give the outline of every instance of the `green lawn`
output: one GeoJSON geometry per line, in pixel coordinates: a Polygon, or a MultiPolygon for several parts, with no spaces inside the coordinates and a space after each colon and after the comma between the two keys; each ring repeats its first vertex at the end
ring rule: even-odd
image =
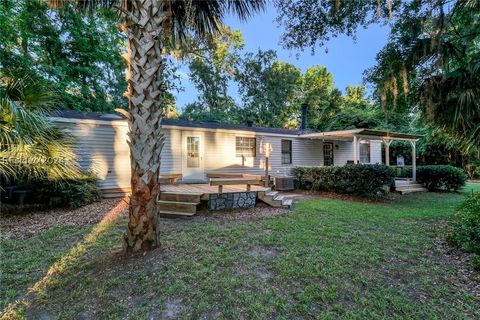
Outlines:
{"type": "MultiPolygon", "coordinates": [[[[480,318],[480,301],[465,289],[457,286],[457,270],[445,260],[443,252],[434,245],[434,239],[444,233],[443,223],[450,218],[464,194],[438,193],[406,195],[391,203],[365,203],[321,198],[300,202],[287,214],[268,218],[234,221],[222,219],[162,221],[163,248],[141,256],[127,258],[120,254],[126,217],[122,216],[92,227],[57,226],[41,235],[25,240],[1,239],[1,289],[0,302],[5,318],[24,316],[28,319],[73,319],[103,319],[200,318],[204,319],[231,318],[357,318],[443,319],[445,318],[480,318]]],[[[480,190],[480,184],[466,186],[466,192],[473,188],[480,190]]]]}

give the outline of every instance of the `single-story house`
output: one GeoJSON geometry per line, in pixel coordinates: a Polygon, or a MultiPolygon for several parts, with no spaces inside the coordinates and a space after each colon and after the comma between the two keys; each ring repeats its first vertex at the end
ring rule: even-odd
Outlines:
{"type": "MultiPolygon", "coordinates": [[[[325,132],[310,131],[305,129],[305,117],[303,117],[302,129],[297,130],[257,127],[250,125],[237,125],[168,119],[162,119],[162,128],[166,138],[162,153],[160,174],[181,174],[183,182],[207,182],[206,173],[243,173],[264,175],[266,154],[269,154],[268,168],[271,177],[288,175],[294,166],[315,166],[344,165],[348,163],[382,163],[382,143],[385,147],[385,156],[388,162],[388,146],[392,140],[403,140],[410,141],[415,153],[415,143],[420,136],[415,135],[374,130],[359,129],[325,132]]],[[[52,120],[78,138],[77,150],[82,168],[93,170],[99,177],[101,190],[116,192],[128,191],[130,187],[130,159],[127,141],[128,122],[122,115],[90,112],[60,111],[51,116],[52,120]]]]}

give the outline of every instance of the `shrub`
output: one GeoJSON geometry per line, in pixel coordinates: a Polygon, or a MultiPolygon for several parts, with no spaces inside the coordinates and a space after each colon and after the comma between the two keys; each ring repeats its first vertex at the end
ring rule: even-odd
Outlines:
{"type": "Polygon", "coordinates": [[[476,179],[480,178],[480,161],[479,161],[465,165],[464,171],[468,178],[471,179],[476,179]]]}
{"type": "Polygon", "coordinates": [[[376,197],[385,193],[385,186],[391,187],[394,181],[392,172],[389,167],[382,165],[359,164],[359,165],[336,166],[322,167],[295,167],[292,171],[296,178],[296,183],[298,188],[342,193],[353,194],[370,197],[376,197]]]}
{"type": "Polygon", "coordinates": [[[448,165],[432,165],[428,166],[421,166],[417,168],[417,181],[424,184],[426,188],[430,191],[440,190],[455,191],[459,190],[464,186],[466,181],[466,177],[464,173],[461,169],[448,165]]]}
{"type": "Polygon", "coordinates": [[[476,192],[466,198],[464,202],[460,206],[451,224],[452,228],[447,240],[460,247],[464,250],[475,254],[474,261],[476,261],[476,267],[480,268],[480,192],[476,192]]]}
{"type": "Polygon", "coordinates": [[[46,179],[37,179],[35,180],[26,178],[13,180],[8,185],[4,183],[5,190],[12,190],[12,193],[6,192],[2,193],[2,202],[9,205],[11,212],[20,212],[24,206],[29,207],[47,208],[63,206],[67,206],[71,208],[75,208],[97,201],[101,200],[101,193],[97,186],[97,179],[94,174],[87,172],[83,172],[80,176],[75,179],[54,181],[46,179]],[[23,198],[14,195],[24,193],[23,198]]]}
{"type": "Polygon", "coordinates": [[[35,187],[36,199],[38,203],[46,204],[51,207],[62,206],[67,206],[70,208],[76,208],[101,200],[101,193],[97,186],[97,177],[92,173],[86,173],[80,177],[74,180],[62,180],[57,182],[45,181],[36,182],[35,187]]]}

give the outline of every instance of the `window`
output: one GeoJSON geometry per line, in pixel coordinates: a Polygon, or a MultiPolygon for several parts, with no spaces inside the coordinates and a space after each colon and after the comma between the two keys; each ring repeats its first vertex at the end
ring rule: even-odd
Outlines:
{"type": "Polygon", "coordinates": [[[334,152],[333,143],[327,142],[326,141],[323,145],[324,167],[325,166],[330,166],[334,165],[334,152]]]}
{"type": "Polygon", "coordinates": [[[370,163],[370,144],[368,143],[360,143],[360,163],[370,163]]]}
{"type": "Polygon", "coordinates": [[[200,163],[199,150],[200,138],[198,137],[187,137],[187,168],[196,168],[200,167],[200,163]]]}
{"type": "Polygon", "coordinates": [[[292,164],[292,141],[290,140],[281,140],[281,148],[282,164],[292,164]]]}
{"type": "Polygon", "coordinates": [[[255,157],[256,155],[256,138],[252,137],[236,137],[236,156],[239,157],[255,157]]]}

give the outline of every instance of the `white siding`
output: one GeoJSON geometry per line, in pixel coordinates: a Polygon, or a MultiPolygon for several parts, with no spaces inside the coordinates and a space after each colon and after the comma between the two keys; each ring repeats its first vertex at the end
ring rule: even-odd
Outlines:
{"type": "Polygon", "coordinates": [[[347,141],[334,141],[334,165],[338,166],[342,166],[346,164],[348,160],[349,161],[353,161],[354,157],[353,142],[347,141]]]}
{"type": "MultiPolygon", "coordinates": [[[[245,173],[258,174],[264,174],[265,160],[264,155],[260,153],[260,145],[262,141],[272,144],[272,152],[269,159],[269,169],[271,175],[281,175],[288,174],[291,168],[298,166],[318,166],[323,164],[323,149],[320,140],[311,140],[295,137],[283,136],[263,136],[257,133],[241,133],[218,131],[204,131],[205,143],[204,165],[206,173],[211,172],[245,173]],[[242,158],[236,156],[236,136],[249,137],[255,137],[257,150],[256,157],[246,157],[242,165],[242,158]],[[281,139],[292,140],[292,164],[281,164],[281,139]]],[[[176,173],[182,173],[182,131],[188,132],[194,134],[196,130],[187,128],[183,130],[177,129],[164,129],[167,139],[162,154],[161,174],[176,173]]]]}
{"type": "MultiPolygon", "coordinates": [[[[262,140],[273,145],[269,160],[269,173],[273,176],[289,174],[292,167],[299,166],[323,166],[323,142],[319,139],[308,139],[291,136],[282,136],[264,135],[252,132],[240,132],[221,130],[211,131],[199,129],[187,128],[182,129],[169,127],[162,129],[166,137],[162,153],[160,174],[182,173],[182,132],[188,132],[193,133],[203,131],[205,146],[204,162],[205,172],[229,172],[264,174],[265,160],[264,155],[259,151],[262,140]],[[236,157],[235,146],[236,136],[256,137],[257,157],[248,157],[242,165],[242,157],[236,157]],[[292,164],[281,164],[281,143],[281,139],[292,140],[292,164]]],[[[78,138],[76,150],[82,168],[94,171],[99,176],[99,185],[101,189],[130,189],[130,159],[127,138],[128,127],[124,124],[110,124],[61,122],[60,125],[65,128],[78,138]]],[[[345,165],[349,160],[353,160],[353,143],[349,141],[332,141],[334,146],[334,165],[345,165]]],[[[381,142],[371,142],[371,163],[381,163],[381,142]]]]}
{"type": "Polygon", "coordinates": [[[382,143],[380,142],[371,142],[371,159],[370,163],[375,164],[377,163],[380,164],[382,163],[382,153],[381,155],[382,149],[382,143]]]}
{"type": "Polygon", "coordinates": [[[182,169],[182,130],[162,129],[165,136],[165,140],[163,148],[161,155],[161,163],[160,170],[161,174],[164,173],[181,173],[182,169]]]}
{"type": "MultiPolygon", "coordinates": [[[[334,164],[340,166],[345,165],[349,161],[353,161],[354,159],[353,140],[352,142],[348,141],[334,141],[334,145],[338,145],[338,148],[335,147],[334,156],[334,164]]],[[[370,163],[373,164],[378,163],[382,163],[381,148],[381,143],[372,141],[370,144],[370,163]]]]}
{"type": "Polygon", "coordinates": [[[129,148],[127,142],[127,133],[128,127],[124,126],[115,126],[102,124],[82,123],[61,123],[60,126],[64,128],[78,139],[76,143],[76,151],[80,165],[84,169],[93,171],[98,177],[99,181],[99,187],[102,189],[130,189],[130,157],[129,148]]]}

